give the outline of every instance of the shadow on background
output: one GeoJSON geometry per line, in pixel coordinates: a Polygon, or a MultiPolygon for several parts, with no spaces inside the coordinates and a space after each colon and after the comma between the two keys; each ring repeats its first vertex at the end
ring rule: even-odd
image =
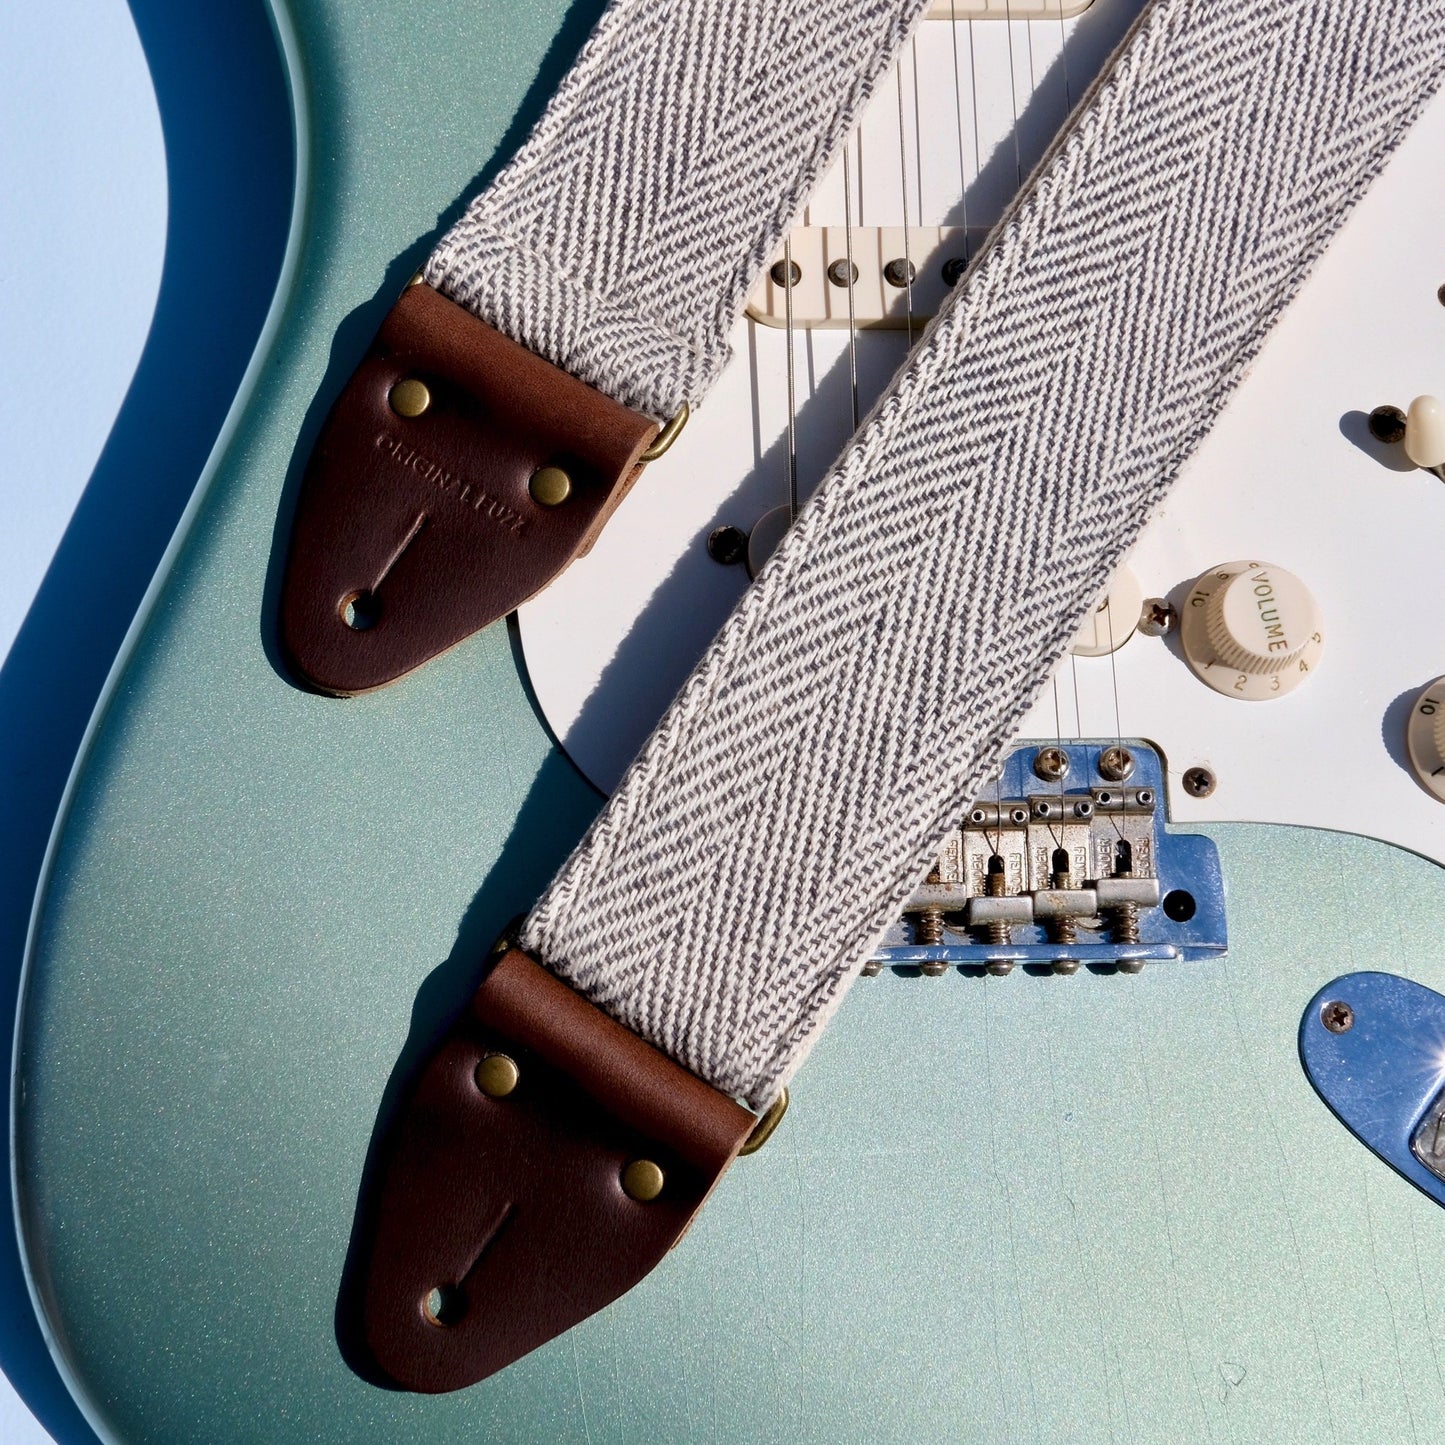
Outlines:
{"type": "MultiPolygon", "coordinates": [[[[109,668],[212,448],[262,327],[276,285],[290,219],[294,164],[290,106],[282,65],[264,1],[199,6],[184,0],[129,0],[156,94],[165,146],[169,205],[165,257],[155,314],[139,365],[112,431],[0,675],[0,813],[4,821],[4,864],[0,871],[0,1027],[11,1037],[28,917],[46,842],[73,759],[109,668]]],[[[41,1423],[63,1445],[95,1441],[52,1365],[29,1304],[13,1230],[0,1228],[0,1366],[41,1423]]]]}
{"type": "Polygon", "coordinates": [[[506,926],[534,903],[600,809],[602,801],[559,751],[549,753],[520,807],[512,829],[494,865],[460,921],[451,954],[430,973],[415,996],[408,1034],[383,1092],[358,1187],[356,1208],[334,1315],[335,1338],[343,1359],[356,1374],[381,1389],[396,1388],[381,1370],[364,1339],[363,1312],[367,1270],[376,1241],[375,1195],[398,1112],[424,1067],[453,1027],[468,1032],[462,1019],[467,1005],[490,969],[492,947],[506,926]]]}

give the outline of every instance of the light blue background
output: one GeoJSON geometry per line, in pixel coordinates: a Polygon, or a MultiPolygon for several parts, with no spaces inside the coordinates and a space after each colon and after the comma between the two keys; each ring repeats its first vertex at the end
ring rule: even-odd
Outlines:
{"type": "MultiPolygon", "coordinates": [[[[0,7],[0,338],[0,423],[5,441],[0,476],[0,1026],[11,1030],[26,924],[44,847],[69,768],[104,677],[210,449],[260,329],[280,261],[293,181],[290,121],[278,58],[262,0],[198,6],[177,0],[50,0],[44,5],[0,7]]],[[[87,1445],[94,1440],[50,1364],[24,1286],[11,1229],[0,1227],[0,1439],[7,1445],[87,1445]]]]}
{"type": "MultiPolygon", "coordinates": [[[[103,446],[140,358],[160,284],[167,214],[164,147],[155,97],[136,30],[124,0],[56,0],[48,6],[14,6],[0,17],[0,191],[11,199],[0,213],[0,334],[5,335],[0,407],[6,457],[0,480],[0,659],[8,654],[103,446]]],[[[0,1438],[17,1445],[51,1440],[7,1378],[0,1375],[0,1438]]],[[[5,1311],[29,1311],[29,1301],[9,1290],[5,1311]]]]}

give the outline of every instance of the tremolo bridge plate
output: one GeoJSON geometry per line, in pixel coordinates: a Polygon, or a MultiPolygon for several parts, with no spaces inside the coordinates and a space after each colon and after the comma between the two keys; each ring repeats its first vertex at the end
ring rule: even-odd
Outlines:
{"type": "Polygon", "coordinates": [[[1133,972],[1150,963],[1220,956],[1228,948],[1223,885],[1215,843],[1202,835],[1172,832],[1166,825],[1166,773],[1158,752],[1139,741],[1023,744],[1010,753],[996,786],[983,792],[945,841],[936,866],[910,900],[903,918],[888,934],[865,971],[875,974],[887,965],[936,975],[956,966],[1003,974],[1019,964],[1069,974],[1082,967],[1133,972]],[[1068,769],[1059,777],[1060,753],[1068,769]]]}

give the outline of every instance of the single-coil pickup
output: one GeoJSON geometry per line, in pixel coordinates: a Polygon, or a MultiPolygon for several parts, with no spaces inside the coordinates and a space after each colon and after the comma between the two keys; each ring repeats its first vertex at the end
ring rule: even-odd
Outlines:
{"type": "Polygon", "coordinates": [[[933,0],[925,18],[936,20],[1029,20],[1066,19],[1080,14],[1092,4],[1094,0],[933,0]]]}
{"type": "Polygon", "coordinates": [[[920,329],[938,310],[985,234],[965,227],[860,227],[802,226],[790,233],[791,272],[784,253],[765,269],[746,308],[753,319],[771,326],[786,326],[789,312],[788,279],[791,273],[791,315],[795,326],[804,329],[847,329],[852,324],[864,329],[920,329]]]}

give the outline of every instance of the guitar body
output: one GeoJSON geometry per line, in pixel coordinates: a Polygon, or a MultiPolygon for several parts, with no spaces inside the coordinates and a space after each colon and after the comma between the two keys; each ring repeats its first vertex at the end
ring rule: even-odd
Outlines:
{"type": "Polygon", "coordinates": [[[762,1152],[735,1165],[680,1247],[632,1294],[491,1380],[457,1394],[429,1398],[375,1387],[348,1369],[337,1342],[336,1299],[367,1154],[404,1081],[473,986],[480,958],[507,921],[530,904],[602,803],[538,715],[514,624],[493,627],[394,687],[344,702],[303,693],[285,677],[272,639],[284,521],[314,430],[382,315],[488,157],[514,148],[601,6],[479,0],[419,10],[400,1],[293,0],[276,14],[296,92],[303,197],[274,327],[91,730],[55,836],[34,923],[16,1057],[14,1144],[18,1217],[34,1295],[62,1371],[103,1438],[131,1441],[1319,1440],[1432,1439],[1445,1410],[1445,1322],[1432,1274],[1445,1216],[1350,1137],[1310,1090],[1296,1055],[1300,1010],[1325,982],[1354,968],[1384,968],[1445,989],[1437,938],[1445,881],[1436,862],[1362,836],[1278,826],[1212,825],[1228,890],[1230,954],[1141,972],[860,979],[797,1081],[788,1118],[762,1152]]]}

